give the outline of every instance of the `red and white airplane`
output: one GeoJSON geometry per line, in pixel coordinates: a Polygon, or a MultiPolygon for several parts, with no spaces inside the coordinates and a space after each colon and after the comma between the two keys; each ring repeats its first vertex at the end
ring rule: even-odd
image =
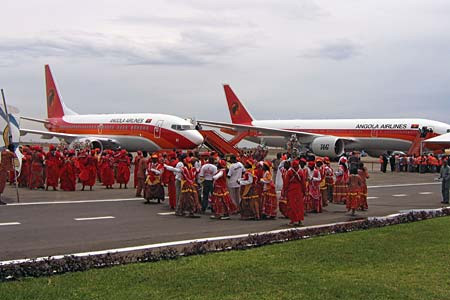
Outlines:
{"type": "Polygon", "coordinates": [[[80,115],[67,108],[62,101],[48,64],[45,70],[48,119],[42,120],[33,118],[21,117],[23,119],[42,123],[50,131],[43,131],[28,129],[20,129],[21,135],[30,134],[37,134],[48,139],[55,137],[64,140],[72,145],[81,142],[90,143],[93,148],[105,148],[112,149],[119,148],[134,152],[139,150],[152,152],[164,149],[192,149],[203,143],[203,137],[189,121],[172,115],[143,113],[131,114],[100,114],[80,115]]]}
{"type": "Polygon", "coordinates": [[[292,135],[296,135],[300,144],[319,156],[338,157],[346,151],[363,150],[372,156],[378,156],[387,151],[408,151],[420,138],[420,132],[424,133],[422,137],[430,138],[450,132],[450,124],[424,119],[335,119],[313,120],[255,120],[228,85],[224,85],[225,92],[232,123],[209,121],[197,121],[197,124],[220,128],[224,132],[242,137],[250,141],[258,143],[262,142],[268,146],[284,147],[292,135]]]}

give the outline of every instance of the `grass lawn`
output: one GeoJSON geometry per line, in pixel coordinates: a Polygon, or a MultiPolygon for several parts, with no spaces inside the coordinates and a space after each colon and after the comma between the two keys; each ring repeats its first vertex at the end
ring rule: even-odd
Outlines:
{"type": "Polygon", "coordinates": [[[15,282],[0,283],[0,300],[15,299],[450,299],[450,216],[415,223],[286,243],[244,251],[211,254],[155,263],[137,264],[43,278],[27,279],[15,282]]]}

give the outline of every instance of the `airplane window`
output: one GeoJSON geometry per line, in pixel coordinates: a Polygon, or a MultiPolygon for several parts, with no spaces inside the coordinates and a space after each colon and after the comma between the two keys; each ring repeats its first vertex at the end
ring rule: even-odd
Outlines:
{"type": "Polygon", "coordinates": [[[194,126],[192,125],[182,125],[174,124],[170,126],[172,127],[171,128],[175,130],[182,131],[189,130],[193,130],[194,128],[194,126]]]}

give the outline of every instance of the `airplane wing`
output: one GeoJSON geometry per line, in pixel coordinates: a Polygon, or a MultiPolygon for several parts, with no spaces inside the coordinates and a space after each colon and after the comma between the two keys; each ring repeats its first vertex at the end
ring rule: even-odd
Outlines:
{"type": "Polygon", "coordinates": [[[446,133],[426,140],[424,140],[424,143],[444,144],[450,144],[450,133],[446,133]]]}
{"type": "Polygon", "coordinates": [[[300,131],[281,129],[266,127],[262,127],[250,125],[236,124],[224,122],[197,120],[197,124],[201,125],[205,125],[211,127],[228,129],[240,132],[245,131],[255,131],[264,135],[281,136],[291,137],[294,134],[300,137],[318,137],[324,135],[319,134],[311,133],[300,131]]]}
{"type": "Polygon", "coordinates": [[[27,134],[31,134],[42,135],[40,136],[44,139],[58,138],[62,138],[68,142],[75,140],[75,139],[81,137],[78,135],[72,134],[60,133],[45,131],[29,129],[25,129],[21,128],[20,130],[20,134],[21,136],[25,136],[27,134]]]}

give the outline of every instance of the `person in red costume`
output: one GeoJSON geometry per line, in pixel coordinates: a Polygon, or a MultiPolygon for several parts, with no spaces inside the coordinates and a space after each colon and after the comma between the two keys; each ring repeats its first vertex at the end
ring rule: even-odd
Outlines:
{"type": "Polygon", "coordinates": [[[349,171],[347,165],[347,160],[345,157],[341,157],[339,161],[339,167],[338,171],[335,172],[336,178],[334,189],[333,198],[333,203],[340,204],[345,204],[348,199],[348,189],[349,171]]]}
{"type": "Polygon", "coordinates": [[[165,195],[164,190],[161,179],[164,169],[164,165],[160,161],[160,159],[157,154],[152,154],[150,163],[148,161],[147,172],[147,177],[145,183],[144,198],[146,199],[146,203],[150,203],[150,199],[157,199],[158,203],[164,200],[165,195]]]}
{"type": "Polygon", "coordinates": [[[44,162],[44,156],[42,152],[42,148],[40,146],[36,146],[34,147],[33,148],[33,153],[31,159],[31,172],[30,177],[29,188],[32,189],[40,188],[44,189],[44,170],[43,166],[44,162]]]}
{"type": "Polygon", "coordinates": [[[138,184],[138,171],[139,161],[143,158],[143,154],[142,151],[137,151],[137,155],[135,157],[133,161],[134,170],[133,175],[134,184],[134,188],[137,188],[138,184]]]}
{"type": "MultiPolygon", "coordinates": [[[[10,144],[8,148],[6,148],[1,152],[0,173],[0,195],[3,193],[8,177],[10,171],[14,171],[14,159],[16,156],[14,152],[14,147],[10,144]]],[[[0,204],[7,204],[1,200],[1,197],[0,199],[0,204]]]]}
{"type": "Polygon", "coordinates": [[[107,150],[102,153],[99,164],[100,171],[100,175],[102,179],[102,183],[106,188],[107,189],[112,189],[115,181],[114,177],[113,164],[113,159],[111,156],[111,150],[107,150]]]}
{"type": "Polygon", "coordinates": [[[241,219],[245,220],[250,219],[260,220],[261,216],[260,213],[260,207],[259,205],[260,201],[256,192],[256,177],[253,170],[254,162],[251,158],[246,160],[245,165],[246,170],[243,174],[241,179],[237,179],[240,186],[241,199],[240,208],[241,219]]]}
{"type": "Polygon", "coordinates": [[[49,150],[50,151],[45,154],[46,176],[46,189],[47,191],[49,187],[53,187],[53,190],[57,191],[57,187],[59,182],[60,168],[62,163],[62,159],[61,155],[58,150],[57,152],[55,147],[54,145],[50,145],[49,150]]]}
{"type": "Polygon", "coordinates": [[[75,168],[75,159],[74,154],[75,156],[75,152],[74,150],[70,150],[65,158],[64,158],[62,166],[60,169],[60,189],[66,191],[75,191],[76,189],[76,177],[77,179],[75,168]]]}
{"type": "Polygon", "coordinates": [[[230,219],[230,215],[236,213],[238,209],[235,204],[231,199],[229,192],[227,188],[226,171],[226,160],[219,160],[219,169],[213,177],[213,187],[212,202],[214,213],[210,218],[217,219],[226,220],[230,219]]]}
{"type": "Polygon", "coordinates": [[[199,203],[198,194],[196,184],[196,180],[197,170],[192,166],[192,162],[190,157],[186,157],[183,161],[184,166],[181,169],[172,167],[168,165],[165,165],[165,168],[170,171],[177,173],[181,173],[182,178],[181,181],[181,185],[180,202],[177,208],[175,215],[178,216],[184,216],[187,211],[189,217],[197,218],[201,216],[195,214],[201,210],[200,201],[199,203]]]}
{"type": "Polygon", "coordinates": [[[278,208],[277,197],[275,187],[272,177],[272,161],[265,161],[263,166],[264,174],[260,180],[263,184],[262,203],[262,213],[264,218],[268,218],[272,219],[276,218],[277,214],[277,206],[278,208]]]}
{"type": "Polygon", "coordinates": [[[290,220],[289,225],[296,226],[300,226],[304,218],[304,205],[305,185],[306,181],[305,174],[303,170],[299,168],[299,160],[294,160],[291,164],[291,166],[286,175],[285,179],[286,179],[283,183],[283,192],[287,199],[288,207],[288,211],[287,213],[290,220]]]}
{"type": "Polygon", "coordinates": [[[116,158],[117,166],[117,175],[116,182],[120,184],[119,188],[122,188],[122,184],[123,184],[125,189],[127,189],[127,185],[129,181],[130,177],[130,159],[126,150],[122,149],[116,158]]]}
{"type": "Polygon", "coordinates": [[[322,201],[320,189],[320,183],[322,179],[321,176],[320,171],[318,167],[316,167],[316,164],[313,160],[308,162],[307,192],[306,198],[308,198],[308,202],[311,206],[311,211],[318,213],[322,213],[322,201]]]}
{"type": "Polygon", "coordinates": [[[358,168],[358,175],[360,176],[362,184],[360,192],[360,209],[362,210],[366,210],[368,209],[367,196],[368,195],[367,182],[366,182],[369,177],[368,171],[366,167],[365,168],[364,163],[360,162],[358,168]]]}
{"type": "Polygon", "coordinates": [[[89,151],[87,151],[79,157],[80,167],[81,171],[79,175],[80,180],[82,184],[82,191],[84,191],[85,187],[85,186],[89,186],[91,191],[96,181],[97,170],[96,167],[97,163],[94,156],[93,157],[94,153],[89,153],[89,151]]]}
{"type": "Polygon", "coordinates": [[[18,179],[19,187],[27,187],[29,186],[29,182],[31,165],[31,152],[29,148],[24,146],[22,149],[22,154],[23,154],[21,170],[20,174],[18,179]]]}
{"type": "Polygon", "coordinates": [[[348,196],[346,204],[347,211],[351,211],[351,216],[355,216],[355,212],[361,205],[360,200],[360,196],[361,190],[363,183],[361,178],[358,174],[358,173],[357,169],[352,169],[348,180],[348,196]]]}

